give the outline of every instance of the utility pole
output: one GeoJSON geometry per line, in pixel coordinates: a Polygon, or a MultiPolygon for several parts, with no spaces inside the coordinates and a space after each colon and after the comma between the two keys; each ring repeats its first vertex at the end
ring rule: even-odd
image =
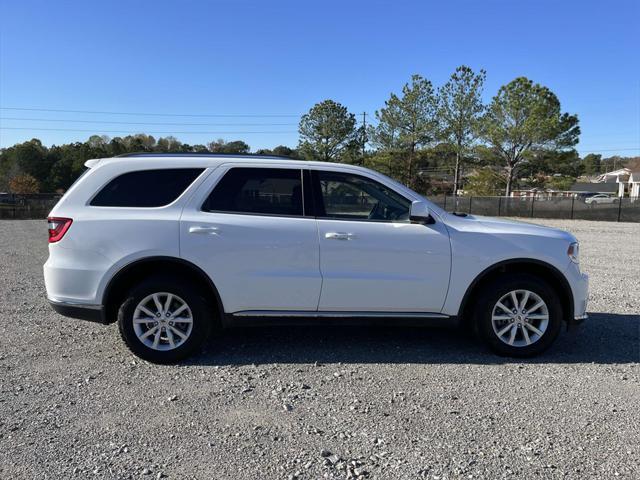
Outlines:
{"type": "Polygon", "coordinates": [[[366,124],[366,118],[367,114],[366,112],[362,112],[362,118],[363,116],[362,125],[363,132],[362,139],[362,146],[361,144],[362,152],[361,165],[364,166],[365,160],[365,151],[367,139],[366,124]]]}

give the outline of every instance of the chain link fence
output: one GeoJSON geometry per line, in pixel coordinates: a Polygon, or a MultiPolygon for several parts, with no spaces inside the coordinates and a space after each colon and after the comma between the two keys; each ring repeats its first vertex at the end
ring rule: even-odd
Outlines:
{"type": "Polygon", "coordinates": [[[60,198],[61,194],[12,194],[0,193],[0,219],[44,219],[60,198]]]}
{"type": "Polygon", "coordinates": [[[432,201],[446,210],[477,215],[559,219],[573,219],[630,222],[640,222],[640,198],[616,198],[606,199],[606,203],[574,197],[544,197],[540,198],[532,197],[442,197],[429,197],[432,201]]]}
{"type": "MultiPolygon", "coordinates": [[[[640,198],[613,198],[610,203],[588,202],[580,198],[554,197],[541,198],[527,197],[464,197],[442,196],[429,199],[446,210],[477,215],[559,219],[573,219],[630,222],[640,222],[640,198]]],[[[0,194],[0,219],[44,219],[60,198],[60,194],[32,194],[28,195],[0,194]]]]}

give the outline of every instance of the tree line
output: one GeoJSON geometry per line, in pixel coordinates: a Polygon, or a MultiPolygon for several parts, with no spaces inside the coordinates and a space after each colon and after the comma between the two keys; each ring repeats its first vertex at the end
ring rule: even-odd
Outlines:
{"type": "MultiPolygon", "coordinates": [[[[578,117],[562,111],[559,99],[551,90],[524,77],[519,77],[501,87],[488,104],[483,103],[485,70],[475,72],[467,66],[459,66],[444,85],[437,88],[428,79],[414,74],[398,93],[392,93],[375,114],[375,121],[365,126],[344,106],[333,100],[320,101],[301,117],[299,124],[299,142],[295,149],[282,145],[269,149],[262,149],[255,152],[309,160],[334,161],[362,165],[379,170],[426,194],[455,194],[461,187],[465,193],[480,195],[510,194],[514,187],[568,189],[578,175],[594,175],[624,164],[627,159],[590,154],[581,160],[575,149],[580,133],[578,117]]],[[[134,152],[184,153],[189,152],[242,154],[251,152],[250,146],[242,140],[227,141],[220,139],[204,144],[189,145],[172,136],[157,138],[141,133],[123,137],[91,136],[87,141],[47,147],[35,139],[0,150],[0,190],[20,193],[65,191],[80,174],[87,159],[113,156],[134,152]]]]}
{"type": "Polygon", "coordinates": [[[477,72],[466,66],[459,66],[442,87],[435,88],[430,80],[415,74],[398,94],[392,93],[381,108],[375,112],[376,123],[366,128],[356,128],[355,116],[338,103],[328,100],[315,105],[302,119],[300,125],[300,148],[305,157],[322,160],[346,159],[378,168],[419,190],[433,189],[428,172],[446,171],[449,166],[453,172],[452,193],[459,191],[462,169],[471,164],[481,177],[472,179],[472,184],[484,184],[492,190],[504,189],[505,196],[510,194],[514,183],[526,173],[525,164],[564,163],[577,155],[573,147],[578,143],[580,131],[577,116],[562,112],[558,98],[551,90],[522,76],[501,87],[489,104],[483,104],[483,92],[486,75],[484,69],[477,72]],[[359,155],[359,146],[372,145],[374,150],[359,155]]]}

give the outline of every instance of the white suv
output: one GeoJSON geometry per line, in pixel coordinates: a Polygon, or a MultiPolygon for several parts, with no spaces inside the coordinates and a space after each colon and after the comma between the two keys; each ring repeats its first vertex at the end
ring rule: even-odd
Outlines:
{"type": "Polygon", "coordinates": [[[497,354],[527,357],[545,350],[557,338],[563,319],[570,323],[586,318],[588,277],[579,270],[577,240],[568,232],[519,222],[447,213],[408,188],[379,173],[352,165],[299,161],[275,157],[135,154],[86,162],[88,169],[60,200],[49,217],[49,258],[44,266],[47,295],[54,309],[64,315],[110,324],[117,321],[124,341],[136,355],[154,362],[176,362],[197,350],[215,327],[278,322],[344,321],[381,319],[456,322],[478,333],[497,354]]]}

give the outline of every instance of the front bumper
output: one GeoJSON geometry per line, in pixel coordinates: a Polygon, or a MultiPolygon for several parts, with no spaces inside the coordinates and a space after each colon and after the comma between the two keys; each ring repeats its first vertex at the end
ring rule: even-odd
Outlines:
{"type": "Polygon", "coordinates": [[[574,299],[575,307],[575,319],[578,320],[587,318],[587,307],[588,299],[589,281],[589,277],[586,273],[582,273],[579,281],[576,287],[575,300],[574,299]]]}
{"type": "Polygon", "coordinates": [[[588,318],[587,309],[588,302],[589,276],[584,273],[580,273],[571,281],[571,286],[574,298],[574,312],[573,319],[571,319],[571,323],[578,324],[582,322],[588,318]]]}
{"type": "Polygon", "coordinates": [[[85,320],[105,324],[104,310],[103,306],[99,305],[80,304],[49,299],[49,303],[56,312],[64,316],[72,318],[85,320]]]}

